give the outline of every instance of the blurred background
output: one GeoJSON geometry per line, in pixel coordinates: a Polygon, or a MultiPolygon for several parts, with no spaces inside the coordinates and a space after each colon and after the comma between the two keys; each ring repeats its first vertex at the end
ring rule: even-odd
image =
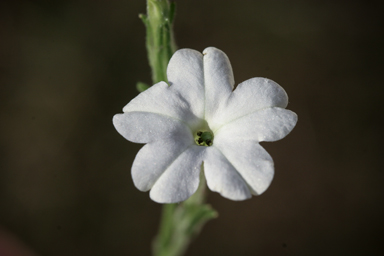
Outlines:
{"type": "MultiPolygon", "coordinates": [[[[382,140],[383,96],[383,8],[379,1],[303,0],[220,1],[185,0],[177,2],[175,31],[178,47],[202,50],[211,45],[224,51],[231,60],[237,84],[247,79],[258,76],[271,78],[283,86],[290,97],[289,109],[299,114],[299,122],[291,134],[282,141],[262,144],[274,158],[276,173],[272,185],[263,195],[241,202],[232,202],[210,191],[208,201],[219,213],[219,217],[206,225],[202,233],[192,244],[186,256],[199,255],[383,255],[382,237],[384,207],[382,140]]],[[[145,13],[145,1],[116,0],[106,1],[76,0],[4,1],[0,2],[0,228],[0,255],[97,256],[150,255],[150,243],[157,231],[161,207],[133,186],[130,170],[134,157],[141,146],[124,140],[115,130],[111,122],[113,114],[121,112],[122,107],[138,94],[135,87],[137,81],[151,83],[144,42],[146,29],[138,18],[138,13],[145,13]]]]}

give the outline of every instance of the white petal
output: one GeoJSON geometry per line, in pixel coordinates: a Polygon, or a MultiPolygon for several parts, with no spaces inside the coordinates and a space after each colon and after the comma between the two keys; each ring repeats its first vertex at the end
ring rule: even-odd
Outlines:
{"type": "Polygon", "coordinates": [[[117,131],[125,138],[130,141],[138,143],[147,143],[158,140],[181,138],[191,138],[191,130],[186,124],[177,119],[159,114],[144,112],[129,112],[122,114],[116,114],[113,118],[113,123],[117,131]]]}
{"type": "Polygon", "coordinates": [[[175,159],[166,167],[161,175],[154,184],[150,192],[151,199],[159,203],[175,203],[183,201],[190,197],[197,190],[199,183],[199,177],[201,169],[202,158],[206,148],[195,145],[190,145],[186,150],[175,156],[175,159]]]}
{"type": "Polygon", "coordinates": [[[204,171],[206,178],[208,186],[212,191],[219,192],[222,196],[232,200],[244,200],[251,197],[250,191],[246,183],[243,178],[236,169],[230,161],[224,156],[222,152],[215,147],[209,147],[206,151],[206,156],[204,160],[204,171]]]}
{"type": "Polygon", "coordinates": [[[225,53],[220,50],[213,47],[209,47],[204,50],[204,70],[205,92],[205,118],[210,124],[210,120],[214,118],[214,117],[226,103],[227,99],[230,95],[234,87],[234,79],[231,65],[229,60],[225,53]]]}
{"type": "Polygon", "coordinates": [[[190,138],[186,137],[178,136],[171,140],[161,140],[146,144],[137,154],[133,163],[132,170],[132,175],[134,183],[137,188],[142,191],[147,191],[151,189],[154,184],[170,165],[185,151],[194,143],[192,136],[190,134],[190,138]]]}
{"type": "Polygon", "coordinates": [[[265,191],[269,187],[274,175],[274,168],[273,161],[269,154],[256,142],[250,141],[239,141],[232,139],[220,139],[214,141],[214,146],[218,148],[226,158],[241,176],[252,190],[252,194],[259,195],[265,191]]]}
{"type": "Polygon", "coordinates": [[[297,116],[294,112],[281,108],[273,107],[260,110],[254,112],[239,118],[229,123],[224,125],[217,130],[214,131],[215,136],[215,140],[225,138],[231,138],[239,140],[254,140],[259,142],[264,141],[275,141],[284,138],[293,129],[297,122],[297,116]]]}
{"type": "Polygon", "coordinates": [[[170,60],[167,69],[167,77],[173,91],[179,95],[188,105],[192,113],[200,118],[204,118],[204,79],[203,60],[203,56],[200,52],[190,49],[183,49],[176,51],[170,60]]]}
{"type": "Polygon", "coordinates": [[[264,108],[275,107],[285,108],[288,103],[288,97],[284,89],[274,81],[266,78],[253,78],[239,84],[230,96],[224,108],[218,113],[214,117],[210,124],[212,129],[215,129],[224,124],[239,117],[264,108]]]}
{"type": "MultiPolygon", "coordinates": [[[[196,126],[200,122],[200,118],[196,118],[198,117],[191,111],[192,104],[184,98],[177,92],[172,89],[166,82],[161,82],[154,85],[145,91],[141,93],[127,104],[123,109],[123,112],[127,113],[130,112],[146,112],[155,113],[171,117],[182,121],[190,126],[196,126]]],[[[183,93],[188,94],[189,92],[188,87],[183,93]]]]}

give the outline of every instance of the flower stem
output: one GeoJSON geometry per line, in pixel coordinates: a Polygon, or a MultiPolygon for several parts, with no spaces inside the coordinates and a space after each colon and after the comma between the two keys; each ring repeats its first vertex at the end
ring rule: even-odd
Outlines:
{"type": "Polygon", "coordinates": [[[169,60],[177,48],[174,39],[172,26],[175,12],[175,3],[167,0],[147,0],[147,15],[142,14],[138,15],[146,26],[146,45],[149,63],[152,70],[152,82],[157,83],[161,81],[167,81],[166,70],[169,60]]]}
{"type": "MultiPolygon", "coordinates": [[[[179,256],[183,255],[191,241],[199,232],[207,221],[213,218],[217,217],[217,212],[210,207],[210,205],[205,204],[205,190],[206,184],[202,166],[200,178],[200,184],[197,192],[184,202],[179,204],[165,204],[163,208],[159,232],[153,244],[153,256],[179,256]]],[[[143,14],[139,15],[146,27],[146,45],[149,63],[152,71],[152,79],[153,83],[157,83],[161,81],[167,81],[166,69],[169,61],[172,55],[176,50],[172,28],[175,11],[175,4],[167,0],[147,0],[147,15],[143,14]]],[[[138,91],[145,91],[149,86],[140,82],[137,85],[138,91]]]]}
{"type": "Polygon", "coordinates": [[[206,222],[217,217],[217,212],[212,209],[210,205],[205,204],[205,187],[206,189],[204,174],[202,169],[200,177],[200,184],[196,193],[187,200],[180,204],[167,204],[163,206],[163,213],[159,233],[154,242],[153,247],[153,256],[180,256],[184,254],[192,239],[196,237],[206,222]]]}

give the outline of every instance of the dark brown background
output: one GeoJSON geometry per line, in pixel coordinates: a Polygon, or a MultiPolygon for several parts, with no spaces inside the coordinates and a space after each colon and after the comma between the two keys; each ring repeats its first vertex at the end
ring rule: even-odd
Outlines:
{"type": "MultiPolygon", "coordinates": [[[[263,0],[257,1],[186,0],[178,2],[175,30],[179,47],[201,50],[211,45],[226,51],[232,63],[237,84],[254,76],[268,77],[276,81],[286,89],[290,98],[289,108],[298,114],[299,122],[293,132],[282,141],[263,144],[274,158],[276,170],[275,180],[264,195],[242,202],[229,201],[214,193],[209,193],[209,202],[219,211],[219,218],[207,224],[202,233],[192,245],[187,255],[304,255],[382,255],[383,211],[382,113],[383,89],[383,11],[379,1],[345,1],[263,0]]],[[[28,1],[0,1],[0,151],[0,231],[19,240],[38,255],[59,256],[149,255],[151,240],[156,233],[161,207],[135,188],[130,177],[130,168],[136,153],[141,146],[124,140],[115,130],[110,120],[137,92],[134,86],[138,80],[150,83],[150,72],[147,62],[144,42],[145,30],[137,16],[145,11],[145,1],[118,0],[106,1],[28,1]]]]}

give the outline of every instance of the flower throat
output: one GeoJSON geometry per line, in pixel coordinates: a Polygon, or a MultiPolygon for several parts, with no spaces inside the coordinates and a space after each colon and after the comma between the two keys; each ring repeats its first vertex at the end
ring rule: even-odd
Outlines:
{"type": "Polygon", "coordinates": [[[198,131],[195,136],[195,141],[197,145],[202,146],[211,146],[213,143],[213,134],[211,132],[207,131],[198,131]]]}

